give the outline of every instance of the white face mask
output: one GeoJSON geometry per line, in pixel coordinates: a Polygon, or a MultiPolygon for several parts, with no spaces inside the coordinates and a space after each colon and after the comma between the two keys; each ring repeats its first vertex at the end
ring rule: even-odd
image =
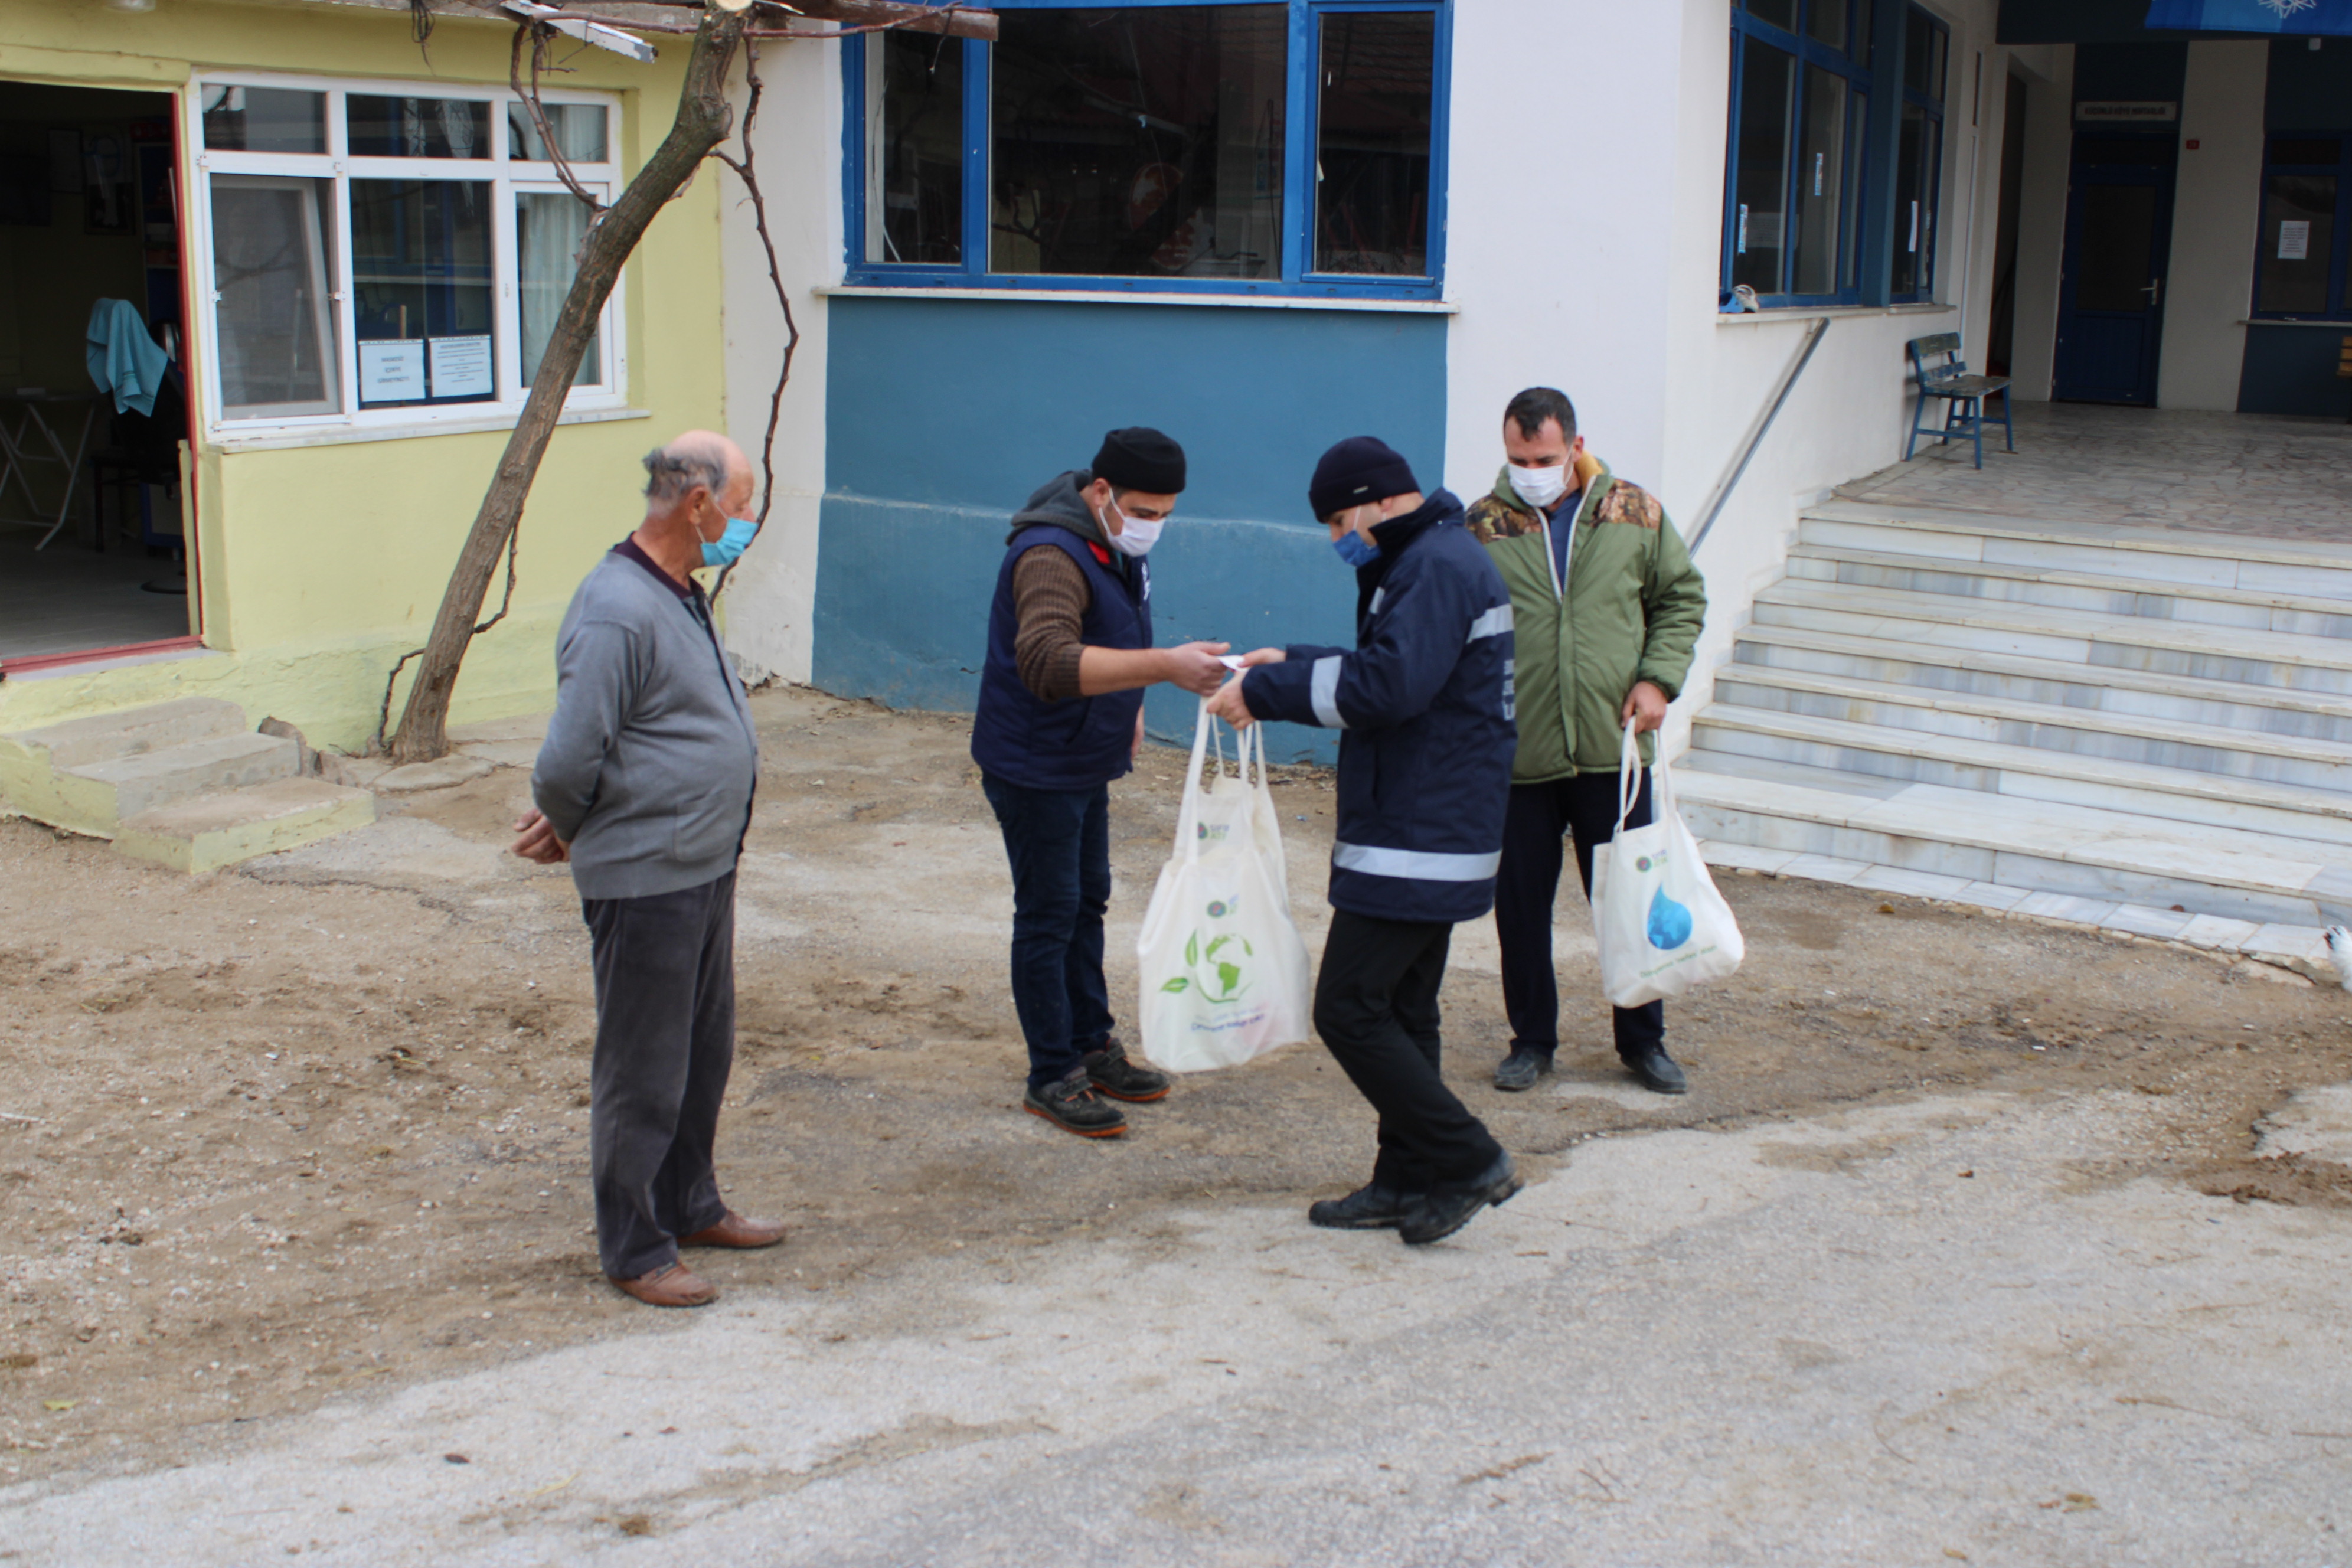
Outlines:
{"type": "Polygon", "coordinates": [[[1112,548],[1128,556],[1140,558],[1148,554],[1159,538],[1165,520],[1150,520],[1129,517],[1121,510],[1113,500],[1105,502],[1106,533],[1109,519],[1117,516],[1120,524],[1119,531],[1109,534],[1108,542],[1112,548]]]}
{"type": "Polygon", "coordinates": [[[1566,465],[1538,468],[1530,468],[1510,465],[1508,470],[1514,489],[1522,499],[1539,510],[1549,510],[1567,493],[1569,469],[1566,465]]]}

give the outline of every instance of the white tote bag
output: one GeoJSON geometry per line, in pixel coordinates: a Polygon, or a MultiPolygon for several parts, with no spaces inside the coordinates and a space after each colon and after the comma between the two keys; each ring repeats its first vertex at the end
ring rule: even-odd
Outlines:
{"type": "Polygon", "coordinates": [[[1226,777],[1221,742],[1214,783],[1202,787],[1202,764],[1215,724],[1202,702],[1173,853],[1160,876],[1139,937],[1141,1050],[1156,1065],[1178,1073],[1234,1066],[1307,1037],[1311,994],[1307,948],[1290,916],[1278,821],[1267,783],[1260,726],[1244,731],[1239,750],[1240,777],[1226,777]]]}
{"type": "Polygon", "coordinates": [[[1728,977],[1744,957],[1744,942],[1730,910],[1711,879],[1696,841],[1678,817],[1663,744],[1653,767],[1652,822],[1628,830],[1624,821],[1639,791],[1640,752],[1629,721],[1621,746],[1620,810],[1612,841],[1595,849],[1591,902],[1605,995],[1614,1006],[1630,1008],[1679,994],[1696,985],[1728,977]]]}

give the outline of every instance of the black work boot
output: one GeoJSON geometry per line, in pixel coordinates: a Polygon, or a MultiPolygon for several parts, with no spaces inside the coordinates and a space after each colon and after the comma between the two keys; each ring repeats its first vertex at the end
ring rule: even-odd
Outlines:
{"type": "Polygon", "coordinates": [[[1644,1088],[1660,1094],[1679,1095],[1688,1093],[1688,1081],[1684,1070],[1660,1044],[1622,1058],[1628,1069],[1644,1088]]]}
{"type": "Polygon", "coordinates": [[[1058,1080],[1026,1090],[1023,1109],[1074,1134],[1093,1139],[1121,1135],[1128,1127],[1122,1111],[1104,1101],[1095,1091],[1083,1065],[1058,1080]]]}
{"type": "Polygon", "coordinates": [[[1167,1074],[1132,1061],[1116,1038],[1107,1040],[1102,1049],[1086,1054],[1082,1059],[1087,1078],[1096,1090],[1114,1100],[1138,1103],[1155,1101],[1168,1097],[1173,1082],[1167,1074]]]}
{"type": "Polygon", "coordinates": [[[1503,1152],[1485,1172],[1466,1184],[1446,1184],[1412,1200],[1399,1225],[1401,1238],[1406,1245],[1420,1246],[1433,1242],[1460,1230],[1486,1206],[1501,1205],[1519,1190],[1521,1184],[1510,1155],[1503,1152]]]}
{"type": "Polygon", "coordinates": [[[1311,1225],[1327,1228],[1357,1229],[1393,1228],[1401,1222],[1408,1194],[1374,1182],[1360,1188],[1342,1198],[1318,1201],[1311,1205],[1307,1214],[1311,1225]]]}
{"type": "Polygon", "coordinates": [[[1497,1089],[1515,1092],[1531,1089],[1540,1077],[1549,1075],[1555,1070],[1552,1053],[1539,1051],[1525,1047],[1515,1047],[1495,1072],[1494,1082],[1497,1089]]]}

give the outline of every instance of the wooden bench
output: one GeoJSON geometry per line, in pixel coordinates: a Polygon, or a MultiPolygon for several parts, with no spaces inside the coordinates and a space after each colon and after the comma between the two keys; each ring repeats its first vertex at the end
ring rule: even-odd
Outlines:
{"type": "Polygon", "coordinates": [[[1937,436],[1940,445],[1959,435],[1973,437],[1975,467],[1982,468],[1983,400],[1996,392],[2001,396],[2008,452],[2015,452],[2010,378],[1969,374],[1959,354],[1961,338],[1956,333],[1942,333],[1913,340],[1906,346],[1920,395],[1906,451],[1906,461],[1913,456],[1917,437],[1923,434],[1937,436]],[[1939,428],[1921,424],[1930,398],[1945,399],[1945,417],[1939,428]]]}

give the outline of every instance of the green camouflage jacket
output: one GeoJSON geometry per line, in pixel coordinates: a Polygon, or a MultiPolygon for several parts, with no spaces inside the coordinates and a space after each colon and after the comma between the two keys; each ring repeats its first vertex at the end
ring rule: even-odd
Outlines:
{"type": "MultiPolygon", "coordinates": [[[[1680,692],[1706,614],[1705,583],[1657,498],[1632,483],[1616,479],[1598,458],[1586,455],[1578,464],[1582,490],[1565,586],[1556,583],[1546,519],[1514,491],[1507,466],[1491,493],[1468,508],[1466,524],[1492,553],[1512,595],[1516,642],[1516,696],[1518,739],[1512,774],[1515,784],[1545,782],[1589,772],[1615,772],[1619,764],[1622,702],[1636,681],[1650,680],[1672,699],[1680,692]]],[[[1640,749],[1645,765],[1654,756],[1653,737],[1644,735],[1640,749]]]]}

